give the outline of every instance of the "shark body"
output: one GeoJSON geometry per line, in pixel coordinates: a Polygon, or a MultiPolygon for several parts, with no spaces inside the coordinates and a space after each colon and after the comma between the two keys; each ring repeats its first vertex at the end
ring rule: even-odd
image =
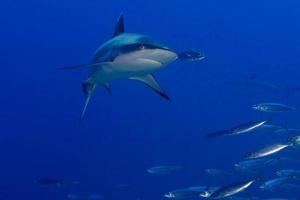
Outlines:
{"type": "Polygon", "coordinates": [[[189,51],[178,53],[147,36],[133,33],[126,33],[124,26],[124,18],[122,14],[118,20],[113,37],[98,48],[95,54],[91,64],[60,68],[64,70],[85,68],[89,69],[89,74],[87,79],[82,84],[82,89],[85,96],[85,102],[80,119],[83,118],[88,104],[92,95],[98,86],[102,86],[106,88],[107,91],[110,91],[110,82],[117,79],[129,79],[141,81],[152,89],[161,96],[168,100],[170,99],[160,86],[154,77],[153,72],[163,68],[177,59],[194,61],[195,60],[200,60],[204,58],[204,56],[197,52],[189,51]]]}

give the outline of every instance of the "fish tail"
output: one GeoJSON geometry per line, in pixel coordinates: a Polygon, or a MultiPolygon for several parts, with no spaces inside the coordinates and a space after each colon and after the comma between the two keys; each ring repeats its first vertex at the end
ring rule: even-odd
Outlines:
{"type": "Polygon", "coordinates": [[[80,117],[79,121],[80,123],[83,119],[86,112],[87,107],[89,103],[91,97],[96,88],[96,84],[93,84],[88,81],[87,81],[83,83],[82,84],[82,90],[84,94],[85,98],[84,104],[80,117]]]}

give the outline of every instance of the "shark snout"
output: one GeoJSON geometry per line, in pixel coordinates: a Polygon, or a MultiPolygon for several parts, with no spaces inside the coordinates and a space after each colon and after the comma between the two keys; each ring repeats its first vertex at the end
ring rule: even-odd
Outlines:
{"type": "Polygon", "coordinates": [[[169,50],[159,49],[155,49],[153,50],[146,50],[146,51],[143,57],[146,59],[149,59],[158,62],[162,64],[162,66],[166,65],[176,60],[177,58],[177,54],[169,50]]]}

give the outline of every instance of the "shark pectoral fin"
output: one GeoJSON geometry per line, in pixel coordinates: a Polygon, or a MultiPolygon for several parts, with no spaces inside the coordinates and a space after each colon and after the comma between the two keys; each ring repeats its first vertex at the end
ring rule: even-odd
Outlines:
{"type": "Polygon", "coordinates": [[[155,79],[153,75],[149,74],[144,76],[132,77],[128,79],[135,80],[137,80],[142,82],[151,88],[157,93],[161,96],[168,100],[170,100],[169,96],[167,95],[159,85],[155,79]]]}
{"type": "Polygon", "coordinates": [[[181,60],[196,61],[204,59],[205,57],[204,55],[198,52],[194,51],[184,51],[186,52],[182,52],[178,54],[178,58],[181,60]]]}
{"type": "Polygon", "coordinates": [[[84,94],[85,98],[84,106],[83,107],[80,117],[80,121],[82,120],[84,116],[88,105],[91,97],[96,88],[96,85],[88,82],[87,80],[86,82],[82,83],[82,90],[84,94]]]}
{"type": "Polygon", "coordinates": [[[63,67],[62,67],[57,70],[75,70],[84,69],[88,69],[96,67],[100,67],[105,65],[109,65],[111,63],[109,62],[98,62],[100,63],[96,63],[88,64],[78,65],[63,67]]]}

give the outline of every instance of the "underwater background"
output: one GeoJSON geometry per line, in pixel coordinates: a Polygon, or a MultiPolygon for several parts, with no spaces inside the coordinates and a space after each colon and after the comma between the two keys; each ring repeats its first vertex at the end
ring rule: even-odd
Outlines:
{"type": "MultiPolygon", "coordinates": [[[[1,80],[0,116],[1,122],[0,151],[0,199],[67,199],[67,195],[71,193],[103,195],[103,199],[131,199],[138,200],[163,199],[163,194],[171,190],[196,185],[211,185],[231,183],[242,179],[245,175],[237,175],[225,180],[217,180],[204,174],[205,168],[217,168],[229,171],[233,169],[233,165],[244,158],[245,153],[269,144],[287,139],[286,135],[260,134],[249,134],[231,138],[208,140],[204,138],[207,133],[250,121],[268,119],[268,114],[255,112],[250,108],[254,104],[264,102],[278,102],[299,107],[300,93],[296,93],[289,98],[284,95],[265,91],[252,91],[227,85],[227,81],[253,78],[278,85],[300,87],[299,73],[300,59],[300,2],[295,0],[279,1],[262,0],[228,1],[204,0],[166,1],[150,0],[91,0],[87,1],[73,0],[31,0],[25,1],[3,0],[0,8],[1,80]],[[197,49],[207,57],[200,62],[189,62],[177,61],[155,75],[172,100],[169,103],[138,82],[126,80],[112,82],[112,92],[108,93],[101,87],[93,97],[83,123],[78,124],[78,119],[83,103],[83,97],[80,84],[87,76],[86,70],[70,71],[57,71],[59,67],[90,62],[99,45],[111,38],[119,14],[124,13],[126,31],[148,35],[174,49],[180,51],[190,49],[197,49]],[[157,165],[184,165],[184,170],[175,174],[164,176],[157,176],[147,173],[147,169],[157,165]],[[53,177],[69,181],[80,181],[75,185],[70,184],[62,187],[39,187],[34,181],[41,177],[53,177]]],[[[300,113],[281,113],[271,121],[287,127],[299,128],[300,113]]],[[[261,194],[252,188],[248,193],[253,196],[282,197],[300,197],[300,191],[261,194]]],[[[299,151],[285,152],[295,157],[299,156],[299,151]]],[[[299,163],[293,163],[289,168],[299,168],[299,163]]]]}

